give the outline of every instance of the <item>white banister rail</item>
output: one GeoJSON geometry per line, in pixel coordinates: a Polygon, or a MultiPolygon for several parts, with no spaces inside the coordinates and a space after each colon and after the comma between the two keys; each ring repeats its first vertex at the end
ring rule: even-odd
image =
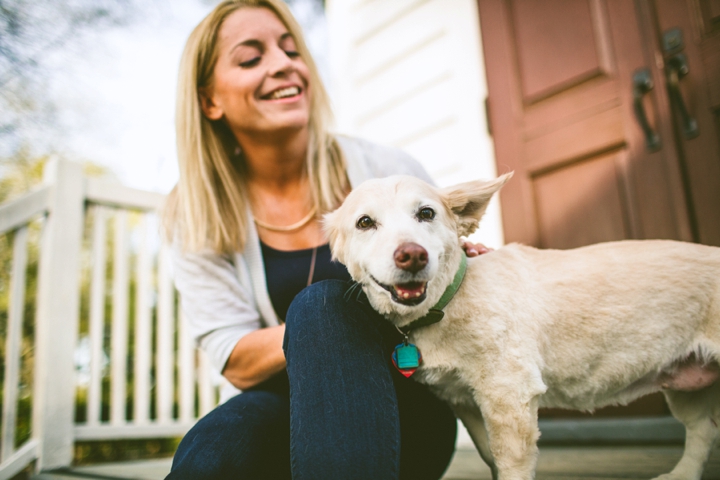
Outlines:
{"type": "Polygon", "coordinates": [[[0,459],[0,480],[11,478],[34,461],[36,471],[71,466],[75,441],[85,441],[182,436],[200,416],[217,405],[219,377],[211,374],[208,360],[196,349],[185,325],[180,321],[176,293],[172,285],[169,253],[160,243],[158,213],[165,196],[84,177],[80,165],[58,159],[48,163],[43,186],[0,207],[0,235],[12,240],[12,267],[9,276],[7,323],[6,327],[0,459]],[[19,388],[23,342],[34,341],[31,438],[16,446],[19,388]],[[34,338],[23,339],[23,322],[29,299],[36,298],[34,338]],[[28,248],[37,256],[37,296],[28,293],[28,248]],[[37,223],[43,224],[39,242],[38,235],[37,223]]]}
{"type": "Polygon", "coordinates": [[[92,270],[91,277],[89,333],[90,351],[89,377],[87,399],[87,425],[98,425],[101,419],[102,389],[102,370],[104,327],[105,297],[106,281],[106,238],[107,208],[98,205],[93,207],[92,211],[94,216],[92,248],[92,270]]]}
{"type": "Polygon", "coordinates": [[[111,372],[110,423],[114,425],[121,425],[125,423],[127,374],[128,318],[128,272],[129,264],[127,238],[127,211],[121,210],[115,213],[114,224],[114,243],[112,309],[111,346],[111,372]]]}
{"type": "Polygon", "coordinates": [[[173,291],[169,271],[169,254],[162,249],[159,258],[159,287],[157,336],[157,417],[162,422],[166,422],[172,417],[173,389],[173,355],[172,340],[175,332],[173,322],[174,310],[173,291]]]}
{"type": "Polygon", "coordinates": [[[4,234],[25,225],[34,217],[47,213],[48,207],[48,200],[51,186],[43,186],[7,204],[0,206],[0,234],[4,234]]]}
{"type": "Polygon", "coordinates": [[[88,202],[126,209],[146,211],[154,211],[160,209],[164,201],[164,195],[135,189],[122,186],[118,184],[100,180],[88,178],[86,181],[86,198],[88,202]]]}
{"type": "Polygon", "coordinates": [[[196,374],[194,356],[194,350],[193,343],[188,331],[187,323],[182,320],[182,314],[179,322],[178,349],[179,403],[179,422],[184,423],[191,422],[195,414],[194,409],[194,403],[196,374]]]}
{"type": "Polygon", "coordinates": [[[152,289],[152,261],[150,249],[149,230],[149,219],[143,215],[138,231],[139,235],[139,251],[136,264],[136,299],[134,355],[134,412],[133,417],[136,425],[144,425],[149,422],[150,408],[150,376],[152,349],[152,308],[151,303],[152,289]]]}
{"type": "Polygon", "coordinates": [[[25,285],[27,261],[28,226],[22,226],[16,230],[13,245],[12,272],[10,288],[10,298],[6,336],[4,384],[3,393],[2,426],[2,448],[0,458],[4,462],[11,457],[15,450],[15,441],[17,410],[19,377],[22,334],[22,324],[25,300],[25,285]]]}

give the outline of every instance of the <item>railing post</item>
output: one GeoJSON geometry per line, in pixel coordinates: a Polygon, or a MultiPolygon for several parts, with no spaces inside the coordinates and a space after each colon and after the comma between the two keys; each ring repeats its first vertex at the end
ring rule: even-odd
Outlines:
{"type": "Polygon", "coordinates": [[[70,466],[73,456],[73,430],[76,381],[73,356],[77,338],[80,292],[80,253],[82,241],[84,206],[84,184],[82,168],[79,164],[56,159],[49,162],[45,169],[45,182],[52,185],[49,204],[50,209],[43,230],[40,252],[38,298],[35,337],[35,373],[33,403],[33,428],[40,445],[38,470],[70,466]]]}

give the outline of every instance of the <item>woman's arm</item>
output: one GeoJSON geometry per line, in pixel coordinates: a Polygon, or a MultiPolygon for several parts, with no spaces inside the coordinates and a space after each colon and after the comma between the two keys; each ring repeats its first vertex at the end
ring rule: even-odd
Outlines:
{"type": "Polygon", "coordinates": [[[252,294],[248,286],[241,283],[235,266],[229,258],[209,252],[197,253],[187,253],[174,246],[173,251],[173,267],[175,284],[180,294],[183,316],[190,334],[205,352],[215,368],[220,372],[237,388],[246,389],[268,378],[284,368],[285,362],[282,347],[285,326],[263,328],[263,323],[252,299],[252,294]]]}
{"type": "Polygon", "coordinates": [[[238,389],[242,390],[250,388],[268,379],[275,374],[285,369],[286,363],[282,347],[285,329],[285,325],[260,329],[246,335],[239,340],[233,349],[222,373],[225,378],[238,389]]]}

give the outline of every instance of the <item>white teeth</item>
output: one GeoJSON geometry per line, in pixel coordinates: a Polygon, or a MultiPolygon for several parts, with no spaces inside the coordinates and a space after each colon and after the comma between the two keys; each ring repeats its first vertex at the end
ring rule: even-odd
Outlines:
{"type": "Polygon", "coordinates": [[[409,294],[408,292],[404,292],[403,295],[403,297],[407,299],[408,297],[409,299],[409,294]]]}
{"type": "Polygon", "coordinates": [[[299,87],[294,86],[278,90],[272,93],[270,97],[272,99],[277,99],[289,97],[297,95],[300,93],[299,87]]]}
{"type": "Polygon", "coordinates": [[[415,295],[416,297],[420,297],[421,296],[421,292],[417,292],[415,295]]]}

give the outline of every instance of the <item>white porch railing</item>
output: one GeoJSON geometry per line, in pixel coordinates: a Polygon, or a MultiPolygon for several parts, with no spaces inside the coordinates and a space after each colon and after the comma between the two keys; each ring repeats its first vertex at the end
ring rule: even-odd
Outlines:
{"type": "Polygon", "coordinates": [[[195,349],[182,321],[178,321],[177,296],[171,281],[167,253],[160,243],[157,211],[163,201],[163,195],[136,190],[84,177],[80,166],[71,162],[54,160],[46,168],[43,186],[0,208],[0,236],[12,237],[12,266],[9,278],[5,347],[0,458],[0,480],[11,477],[35,461],[35,472],[71,465],[74,441],[181,436],[218,402],[217,388],[205,357],[195,349]],[[16,446],[20,394],[31,397],[32,410],[29,438],[16,446]],[[33,293],[27,277],[29,251],[37,252],[37,290],[33,293]],[[37,298],[34,319],[25,320],[29,298],[37,298]],[[32,379],[23,379],[21,369],[32,365],[32,379]],[[33,353],[23,352],[22,346],[30,344],[33,353]],[[34,338],[23,331],[34,331],[34,338]]]}

